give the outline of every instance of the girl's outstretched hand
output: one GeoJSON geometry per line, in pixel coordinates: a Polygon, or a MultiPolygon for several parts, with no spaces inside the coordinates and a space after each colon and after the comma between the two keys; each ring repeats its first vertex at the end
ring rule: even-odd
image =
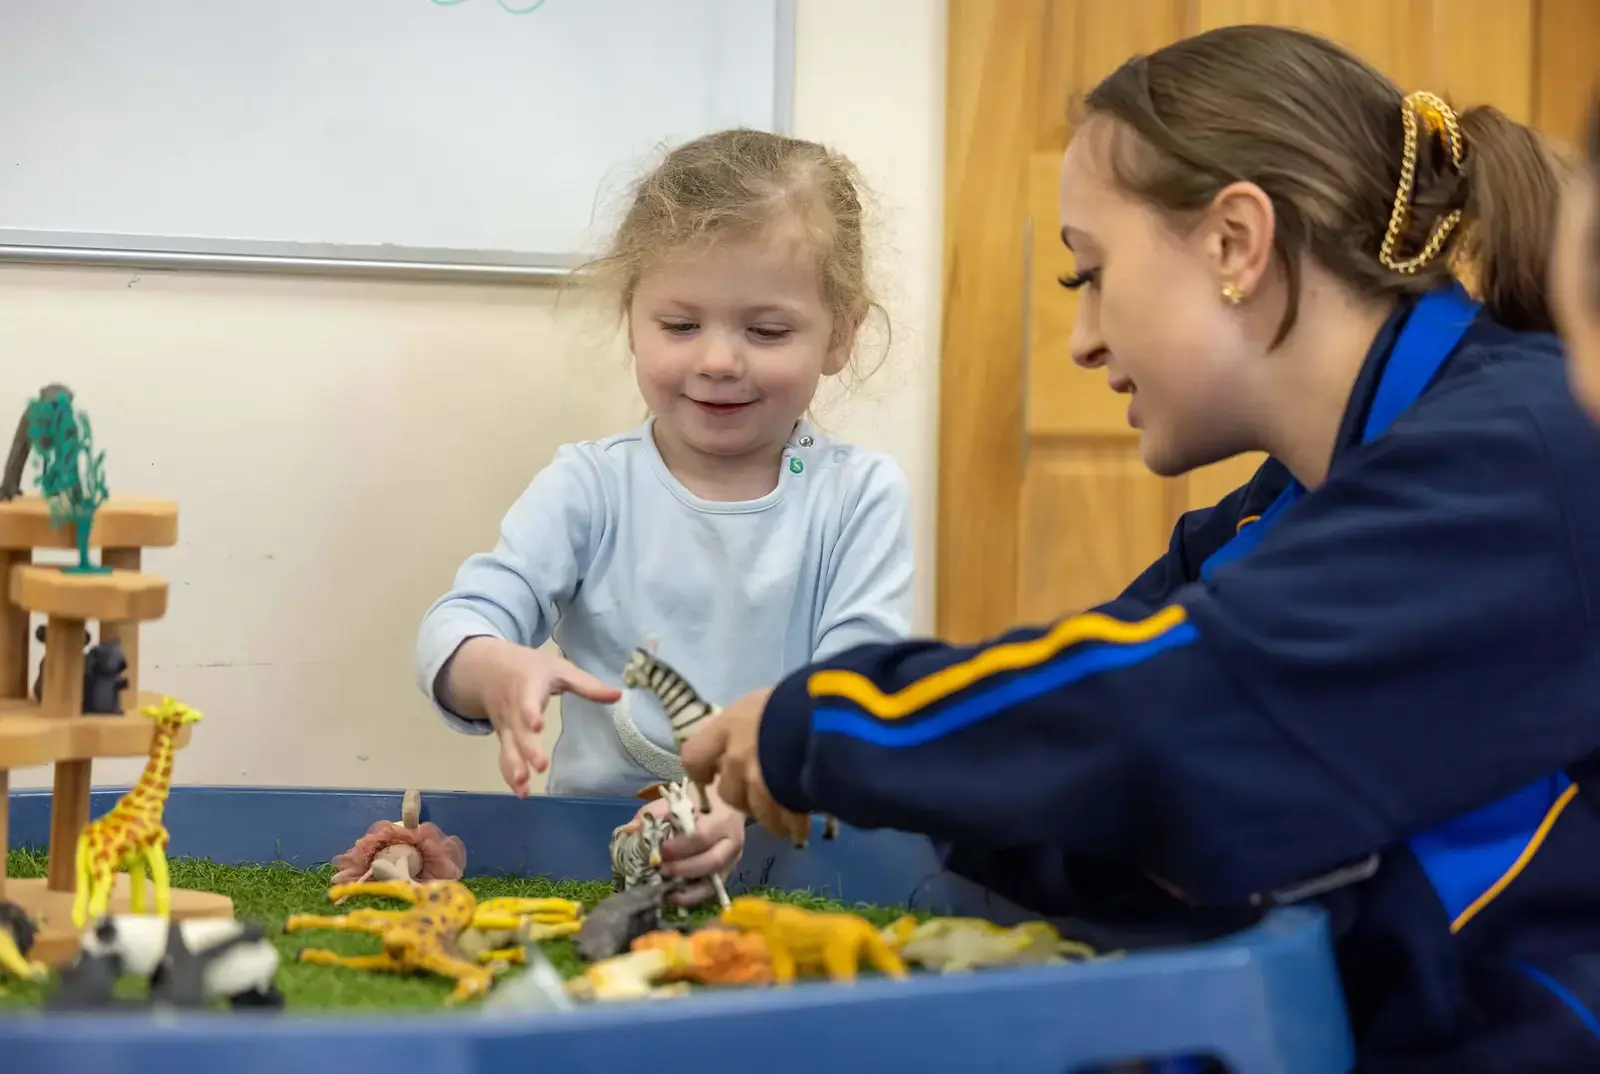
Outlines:
{"type": "Polygon", "coordinates": [[[758,752],[760,724],[766,703],[772,691],[768,688],[752,692],[729,705],[714,719],[684,742],[682,752],[683,767],[690,778],[705,785],[715,784],[722,800],[735,809],[751,814],[769,831],[802,843],[809,834],[809,816],[787,811],[773,800],[762,775],[758,752]]]}
{"type": "Polygon", "coordinates": [[[558,655],[497,638],[476,637],[464,642],[454,657],[450,673],[452,683],[468,680],[498,738],[500,771],[508,787],[520,797],[527,796],[531,771],[544,772],[550,760],[537,739],[543,728],[543,713],[551,697],[567,691],[600,703],[613,703],[621,699],[621,690],[606,684],[558,655]]]}

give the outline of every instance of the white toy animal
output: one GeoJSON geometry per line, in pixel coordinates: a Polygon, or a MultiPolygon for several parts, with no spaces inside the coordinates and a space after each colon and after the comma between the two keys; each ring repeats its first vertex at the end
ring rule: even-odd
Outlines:
{"type": "Polygon", "coordinates": [[[153,993],[159,989],[195,1003],[227,998],[234,1007],[278,1007],[284,1002],[274,984],[280,956],[260,925],[233,919],[200,918],[177,921],[177,937],[169,936],[169,920],[154,915],[132,914],[104,916],[80,937],[81,952],[90,956],[119,955],[123,973],[151,980],[153,993]],[[185,980],[198,971],[199,981],[185,980]]]}
{"type": "MultiPolygon", "coordinates": [[[[667,804],[669,821],[682,837],[689,838],[695,834],[697,810],[684,784],[674,781],[666,784],[662,795],[667,804]]],[[[726,910],[730,905],[721,874],[713,872],[710,877],[720,906],[726,910]]]]}

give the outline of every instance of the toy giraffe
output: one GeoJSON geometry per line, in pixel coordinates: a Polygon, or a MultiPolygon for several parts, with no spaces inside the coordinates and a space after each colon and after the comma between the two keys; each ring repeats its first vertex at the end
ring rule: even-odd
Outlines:
{"type": "Polygon", "coordinates": [[[145,912],[144,871],[147,866],[154,887],[156,916],[168,917],[170,909],[170,882],[165,850],[169,836],[162,822],[164,805],[170,791],[175,737],[181,726],[201,720],[201,713],[167,696],[159,705],[145,706],[141,711],[156,722],[147,764],[137,784],[106,814],[86,824],[79,837],[76,854],[76,880],[73,913],[74,926],[81,929],[107,912],[113,882],[117,871],[129,872],[131,908],[134,913],[145,912]]]}

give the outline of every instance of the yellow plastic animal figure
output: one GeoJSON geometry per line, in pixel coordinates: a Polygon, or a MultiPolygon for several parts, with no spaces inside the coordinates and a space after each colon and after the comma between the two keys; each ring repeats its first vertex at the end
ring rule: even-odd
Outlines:
{"type": "Polygon", "coordinates": [[[771,959],[774,982],[779,985],[792,984],[797,972],[824,972],[832,981],[854,981],[862,958],[885,976],[900,978],[908,976],[904,963],[888,942],[868,921],[855,914],[814,912],[752,896],[733,898],[731,905],[720,914],[721,923],[763,935],[771,959]]]}
{"type": "MultiPolygon", "coordinates": [[[[13,903],[0,900],[0,977],[9,976],[22,980],[41,980],[49,973],[48,968],[42,963],[28,960],[27,956],[32,948],[38,924],[20,907],[13,903]]],[[[6,990],[0,985],[0,995],[4,995],[6,990]]]]}
{"type": "Polygon", "coordinates": [[[147,705],[140,710],[156,722],[146,766],[138,782],[108,813],[84,826],[76,847],[76,879],[73,912],[73,925],[80,929],[106,913],[116,872],[129,873],[131,906],[133,913],[145,912],[144,874],[147,867],[154,887],[156,915],[167,918],[170,911],[170,879],[165,851],[169,836],[162,822],[164,805],[170,791],[175,739],[180,727],[200,720],[203,714],[167,696],[159,705],[147,705]]]}
{"type": "Polygon", "coordinates": [[[529,899],[499,898],[479,903],[469,889],[459,881],[370,881],[333,885],[327,894],[335,904],[352,895],[381,895],[408,901],[412,907],[402,910],[359,909],[340,916],[293,914],[285,924],[285,932],[319,928],[364,932],[380,937],[383,951],[375,955],[345,956],[324,949],[303,949],[299,961],[311,964],[396,973],[425,972],[451,978],[457,984],[447,1001],[453,1003],[484,994],[491,987],[495,972],[485,963],[522,961],[522,947],[483,951],[484,944],[468,943],[474,957],[469,957],[459,940],[466,931],[520,930],[526,926],[560,926],[565,933],[576,932],[582,908],[576,901],[554,898],[529,899]]]}
{"type": "Polygon", "coordinates": [[[661,948],[673,955],[677,965],[664,980],[686,980],[708,985],[730,985],[753,986],[770,984],[773,976],[771,959],[763,936],[759,933],[716,927],[706,927],[687,934],[674,930],[655,931],[634,939],[631,950],[638,951],[661,948]]]}
{"type": "Polygon", "coordinates": [[[1009,964],[1030,964],[1065,961],[1067,956],[1094,957],[1093,949],[1079,942],[1064,939],[1049,922],[1036,921],[1006,928],[980,918],[939,917],[920,922],[907,915],[885,929],[885,938],[908,961],[946,973],[965,972],[979,967],[1009,964]]]}
{"type": "Polygon", "coordinates": [[[660,985],[656,982],[680,966],[674,951],[663,947],[637,950],[590,963],[581,975],[568,981],[565,988],[573,999],[588,1002],[604,1002],[669,998],[686,994],[691,986],[686,982],[660,985]]]}

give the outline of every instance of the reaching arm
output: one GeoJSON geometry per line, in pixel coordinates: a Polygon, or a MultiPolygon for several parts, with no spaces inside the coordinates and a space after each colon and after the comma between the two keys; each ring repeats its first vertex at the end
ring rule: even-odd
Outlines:
{"type": "Polygon", "coordinates": [[[913,557],[908,487],[903,471],[888,457],[871,458],[851,493],[840,535],[824,571],[825,592],[817,625],[814,658],[820,660],[861,644],[902,639],[909,634],[912,597],[913,557]]]}
{"type": "Polygon", "coordinates": [[[540,472],[505,514],[494,550],[469,556],[457,572],[452,588],[429,608],[419,630],[415,659],[419,685],[451,727],[470,733],[488,733],[488,723],[454,712],[440,690],[455,652],[471,637],[488,636],[535,648],[547,641],[561,607],[573,596],[593,554],[593,536],[602,530],[604,503],[598,471],[578,449],[568,444],[559,449],[553,463],[540,472]]]}
{"type": "Polygon", "coordinates": [[[983,646],[959,647],[924,641],[862,647],[802,670],[778,685],[763,715],[759,752],[763,773],[776,801],[796,812],[828,812],[860,827],[899,827],[954,844],[990,848],[1049,846],[1065,857],[1099,858],[1133,867],[1204,901],[1228,902],[1318,876],[1543,776],[1600,746],[1600,724],[1575,718],[1566,705],[1592,663],[1593,646],[1575,555],[1543,442],[1531,420],[1502,410],[1449,425],[1398,424],[1285,515],[1257,549],[1151,612],[1128,598],[1048,627],[1019,629],[983,646]]]}

